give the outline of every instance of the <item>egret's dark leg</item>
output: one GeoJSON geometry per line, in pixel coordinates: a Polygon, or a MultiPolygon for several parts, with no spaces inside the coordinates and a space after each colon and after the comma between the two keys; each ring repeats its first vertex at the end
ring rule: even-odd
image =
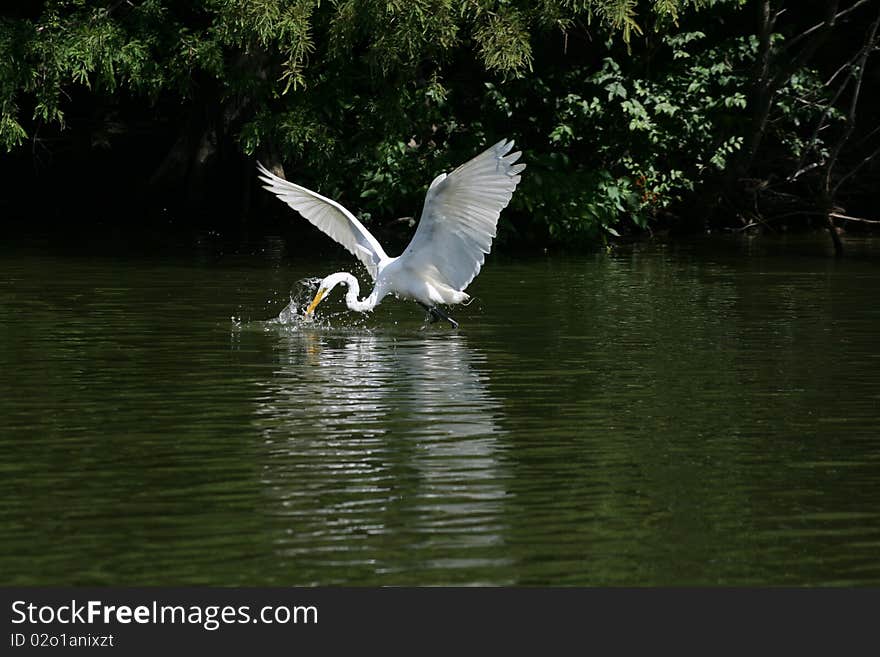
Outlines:
{"type": "Polygon", "coordinates": [[[435,312],[435,309],[421,302],[417,302],[421,307],[425,309],[425,311],[429,313],[430,323],[435,323],[442,318],[435,312]]]}
{"type": "Polygon", "coordinates": [[[453,319],[441,309],[437,307],[432,307],[422,303],[418,302],[423,308],[430,313],[431,319],[431,323],[435,323],[441,319],[447,321],[454,328],[458,328],[459,326],[458,322],[453,319]]]}
{"type": "Polygon", "coordinates": [[[441,309],[437,307],[433,307],[431,310],[432,314],[450,323],[452,327],[458,329],[459,325],[457,321],[453,319],[441,309]]]}

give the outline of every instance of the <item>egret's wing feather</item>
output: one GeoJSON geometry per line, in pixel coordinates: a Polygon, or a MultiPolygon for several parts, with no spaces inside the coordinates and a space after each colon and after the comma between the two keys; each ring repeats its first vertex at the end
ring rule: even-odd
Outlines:
{"type": "Polygon", "coordinates": [[[365,265],[372,278],[376,279],[380,262],[388,258],[381,245],[356,217],[341,205],[308,189],[285,180],[271,173],[262,164],[258,163],[258,169],[265,188],[298,212],[311,223],[354,255],[365,265]]]}
{"type": "Polygon", "coordinates": [[[479,272],[496,234],[496,225],[501,212],[508,204],[520,179],[520,175],[526,164],[515,164],[522,153],[512,152],[513,141],[503,140],[447,175],[443,174],[435,179],[428,190],[419,224],[415,234],[400,259],[407,259],[406,266],[458,291],[463,291],[479,272]]]}

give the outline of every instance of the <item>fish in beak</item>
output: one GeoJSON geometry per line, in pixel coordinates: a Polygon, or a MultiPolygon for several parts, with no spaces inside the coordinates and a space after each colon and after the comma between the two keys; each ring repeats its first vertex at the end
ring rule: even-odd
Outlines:
{"type": "Polygon", "coordinates": [[[320,288],[316,294],[314,298],[310,304],[307,308],[305,314],[308,316],[312,314],[315,309],[325,296],[327,291],[326,288],[320,288]]]}

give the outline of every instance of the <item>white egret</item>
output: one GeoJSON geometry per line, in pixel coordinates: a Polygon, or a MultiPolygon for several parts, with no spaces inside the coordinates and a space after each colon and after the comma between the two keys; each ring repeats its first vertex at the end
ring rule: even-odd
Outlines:
{"type": "Polygon", "coordinates": [[[448,174],[439,174],[428,188],[419,224],[412,239],[400,257],[389,257],[376,239],[355,216],[341,205],[310,190],[275,176],[259,163],[260,178],[266,188],[360,260],[374,280],[374,289],[368,297],[359,300],[360,288],[358,280],[348,272],[334,273],[323,279],[315,296],[305,312],[309,316],[336,285],[347,284],[346,304],[352,311],[369,312],[388,294],[416,301],[431,313],[433,321],[444,319],[454,327],[459,325],[437,306],[463,303],[471,297],[464,291],[478,274],[491,247],[500,213],[508,205],[526,164],[515,164],[522,152],[512,152],[513,141],[503,140],[448,174]]]}

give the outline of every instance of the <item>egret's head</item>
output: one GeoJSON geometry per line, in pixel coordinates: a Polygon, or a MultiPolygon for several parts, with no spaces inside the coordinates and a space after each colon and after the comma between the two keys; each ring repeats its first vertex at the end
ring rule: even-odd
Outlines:
{"type": "Polygon", "coordinates": [[[320,283],[316,294],[306,310],[306,316],[311,315],[323,299],[327,297],[334,287],[341,283],[348,284],[348,279],[353,277],[349,274],[342,272],[332,274],[323,279],[320,283]]]}

